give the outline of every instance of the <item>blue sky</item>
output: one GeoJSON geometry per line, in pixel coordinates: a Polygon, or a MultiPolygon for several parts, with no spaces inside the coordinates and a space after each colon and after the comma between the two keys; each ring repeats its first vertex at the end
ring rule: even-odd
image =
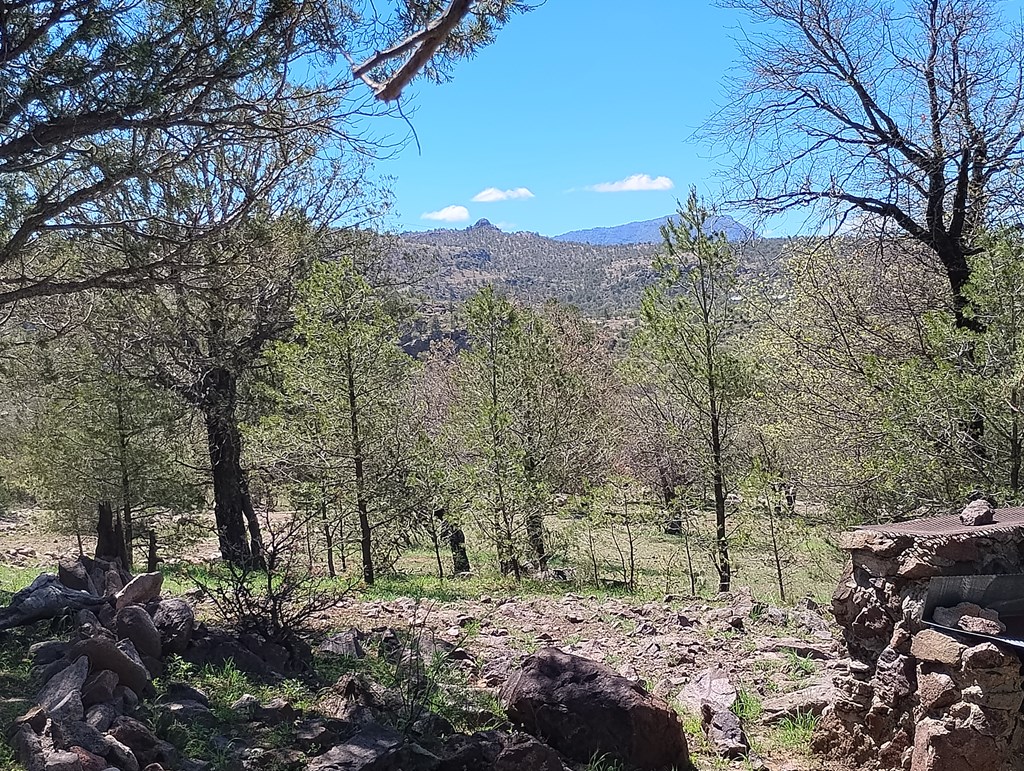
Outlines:
{"type": "Polygon", "coordinates": [[[736,15],[705,0],[548,0],[542,7],[514,19],[477,58],[458,64],[451,82],[440,85],[419,83],[409,101],[421,151],[411,142],[396,156],[379,164],[378,173],[392,177],[396,211],[387,224],[400,230],[466,226],[483,217],[507,230],[530,230],[546,235],[658,217],[671,213],[692,184],[712,199],[718,191],[710,149],[690,137],[721,103],[722,79],[735,61],[736,15]],[[495,201],[472,200],[493,187],[483,198],[505,198],[495,201]],[[627,188],[616,193],[597,190],[627,188]]]}

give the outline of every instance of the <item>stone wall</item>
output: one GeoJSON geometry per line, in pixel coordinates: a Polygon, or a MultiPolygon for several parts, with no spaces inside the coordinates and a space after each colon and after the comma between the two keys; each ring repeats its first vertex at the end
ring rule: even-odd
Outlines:
{"type": "Polygon", "coordinates": [[[846,534],[840,546],[849,553],[847,568],[833,597],[833,611],[844,635],[848,656],[836,681],[838,700],[823,716],[815,737],[815,749],[829,756],[852,761],[866,769],[904,769],[908,771],[1024,771],[1024,721],[1020,720],[1024,688],[1018,655],[988,642],[973,645],[925,626],[922,618],[928,583],[935,576],[1024,573],[1024,528],[985,531],[976,535],[922,536],[862,529],[846,534]]]}

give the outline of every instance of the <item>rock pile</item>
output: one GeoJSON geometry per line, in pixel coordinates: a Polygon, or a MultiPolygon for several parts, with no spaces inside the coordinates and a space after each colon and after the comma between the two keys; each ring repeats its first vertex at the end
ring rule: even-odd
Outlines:
{"type": "MultiPolygon", "coordinates": [[[[115,563],[85,558],[61,561],[58,576],[44,575],[16,597],[8,616],[34,620],[41,613],[55,615],[55,599],[71,598],[70,607],[88,606],[77,611],[74,632],[67,642],[52,640],[33,645],[29,652],[34,665],[33,676],[40,685],[33,707],[11,724],[8,738],[19,760],[28,771],[101,771],[107,769],[160,771],[163,767],[189,768],[172,745],[160,740],[149,727],[133,716],[140,699],[152,693],[152,679],[163,673],[162,656],[186,647],[195,625],[191,608],[176,601],[159,599],[162,577],[158,572],[131,577],[115,563]]],[[[179,708],[190,706],[183,700],[179,708]]]]}

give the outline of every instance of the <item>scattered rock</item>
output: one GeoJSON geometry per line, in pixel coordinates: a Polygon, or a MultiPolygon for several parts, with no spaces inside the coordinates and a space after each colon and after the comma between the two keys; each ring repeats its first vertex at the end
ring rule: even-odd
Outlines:
{"type": "Polygon", "coordinates": [[[73,656],[71,665],[62,669],[51,677],[46,683],[36,697],[37,703],[50,712],[72,692],[79,692],[79,700],[81,700],[80,692],[86,681],[89,670],[89,660],[85,655],[78,654],[73,656]]]}
{"type": "Polygon", "coordinates": [[[253,714],[255,719],[259,722],[269,726],[293,722],[300,714],[289,701],[278,696],[266,704],[257,706],[253,714]]]}
{"type": "Polygon", "coordinates": [[[347,741],[334,747],[323,754],[311,760],[307,766],[307,771],[434,771],[440,763],[439,759],[416,745],[406,741],[402,735],[392,729],[373,723],[363,727],[347,741]]]}
{"type": "Polygon", "coordinates": [[[729,710],[720,709],[711,704],[706,703],[702,705],[702,726],[709,742],[719,756],[732,759],[744,758],[749,752],[749,743],[741,724],[739,717],[729,710]]]}
{"type": "Polygon", "coordinates": [[[20,716],[14,719],[9,727],[10,732],[13,733],[18,730],[24,725],[28,726],[37,734],[42,734],[44,730],[48,717],[46,710],[37,704],[20,716]]]}
{"type": "Polygon", "coordinates": [[[363,634],[355,628],[336,634],[328,638],[316,648],[317,652],[359,659],[365,658],[365,653],[360,642],[363,634]]]}
{"type": "Polygon", "coordinates": [[[189,684],[180,682],[171,682],[166,685],[163,694],[157,702],[174,701],[191,701],[196,702],[204,706],[209,707],[209,698],[205,692],[189,684]]]}
{"type": "Polygon", "coordinates": [[[527,769],[531,771],[563,771],[564,767],[558,754],[550,747],[538,741],[533,737],[522,734],[516,734],[509,739],[494,761],[493,771],[523,771],[527,769]]]}
{"type": "Polygon", "coordinates": [[[178,700],[166,700],[161,702],[161,706],[168,718],[185,725],[198,725],[208,727],[214,727],[218,722],[216,717],[209,707],[197,701],[185,699],[178,700]]]}
{"type": "Polygon", "coordinates": [[[16,758],[26,771],[45,771],[45,759],[41,739],[29,725],[21,725],[13,734],[10,739],[10,743],[16,758]]]}
{"type": "Polygon", "coordinates": [[[85,709],[97,704],[111,701],[114,697],[114,692],[118,684],[118,675],[110,670],[104,669],[93,672],[87,679],[82,689],[82,699],[85,709]]]}
{"type": "Polygon", "coordinates": [[[938,607],[933,610],[933,621],[937,624],[944,626],[982,634],[999,635],[1006,631],[1006,626],[1000,619],[997,611],[981,607],[973,603],[964,602],[950,608],[938,607]]]}
{"type": "Polygon", "coordinates": [[[809,715],[820,716],[828,706],[836,701],[837,695],[835,688],[830,681],[811,685],[801,689],[770,698],[764,701],[762,707],[762,722],[770,724],[786,718],[794,719],[799,715],[809,715]]]}
{"type": "Polygon", "coordinates": [[[708,704],[721,711],[730,710],[738,696],[738,692],[723,669],[716,667],[704,671],[688,684],[684,688],[677,697],[678,701],[695,716],[701,715],[703,706],[708,704]]]}
{"type": "Polygon", "coordinates": [[[950,636],[934,629],[925,629],[914,635],[911,644],[911,654],[920,660],[953,665],[958,664],[961,655],[966,647],[950,636]]]}
{"type": "Polygon", "coordinates": [[[126,646],[120,647],[108,638],[94,637],[79,642],[72,646],[69,654],[73,657],[86,656],[93,670],[107,669],[116,673],[120,683],[138,694],[148,690],[150,678],[149,673],[141,663],[126,653],[126,646]]]}
{"type": "Polygon", "coordinates": [[[54,723],[76,722],[81,721],[84,717],[84,707],[82,701],[82,693],[78,690],[73,690],[65,695],[58,703],[47,709],[48,714],[54,723]]]}
{"type": "Polygon", "coordinates": [[[992,524],[994,521],[995,507],[988,500],[980,499],[971,502],[967,504],[960,514],[960,521],[967,526],[978,526],[992,524]]]}
{"type": "Polygon", "coordinates": [[[38,642],[31,645],[28,651],[29,656],[32,660],[34,665],[39,666],[45,666],[61,659],[69,647],[68,643],[58,640],[48,640],[46,641],[38,642]]]}
{"type": "Polygon", "coordinates": [[[618,675],[605,665],[552,648],[543,648],[524,662],[521,669],[501,689],[501,698],[510,720],[574,760],[587,763],[596,755],[606,755],[636,769],[691,768],[686,740],[677,716],[667,703],[651,695],[637,684],[618,675]]]}
{"type": "Polygon", "coordinates": [[[45,755],[45,771],[82,771],[82,766],[79,756],[73,752],[56,751],[45,755]]]}
{"type": "Polygon", "coordinates": [[[92,707],[86,712],[85,723],[89,726],[101,732],[106,731],[117,717],[121,713],[110,703],[102,703],[92,707]]]}
{"type": "Polygon", "coordinates": [[[70,589],[89,592],[94,595],[99,595],[98,590],[91,578],[85,564],[79,559],[64,557],[58,561],[58,578],[63,585],[70,589]]]}

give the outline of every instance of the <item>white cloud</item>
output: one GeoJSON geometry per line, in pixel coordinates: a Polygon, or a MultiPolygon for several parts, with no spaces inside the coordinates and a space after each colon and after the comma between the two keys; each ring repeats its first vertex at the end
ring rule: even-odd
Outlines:
{"type": "Polygon", "coordinates": [[[652,177],[646,174],[635,174],[615,182],[606,182],[593,185],[586,188],[588,190],[601,193],[636,191],[666,191],[674,188],[674,183],[669,177],[665,176],[652,177]]]}
{"type": "Polygon", "coordinates": [[[527,187],[520,187],[512,189],[504,190],[494,187],[489,187],[476,194],[471,200],[475,202],[496,202],[514,199],[524,199],[533,198],[534,194],[527,187]]]}
{"type": "Polygon", "coordinates": [[[447,222],[460,222],[468,220],[470,215],[466,207],[462,206],[452,205],[443,208],[437,211],[423,213],[420,218],[424,219],[447,222]]]}

